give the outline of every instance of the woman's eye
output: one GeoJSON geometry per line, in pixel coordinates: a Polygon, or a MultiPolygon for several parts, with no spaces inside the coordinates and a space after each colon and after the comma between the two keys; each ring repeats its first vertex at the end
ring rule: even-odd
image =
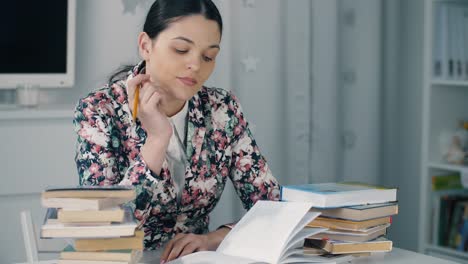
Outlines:
{"type": "Polygon", "coordinates": [[[205,56],[203,56],[203,59],[207,62],[211,62],[213,59],[209,57],[205,56]]]}
{"type": "Polygon", "coordinates": [[[179,54],[184,54],[188,52],[189,51],[185,50],[175,49],[175,51],[179,54]]]}

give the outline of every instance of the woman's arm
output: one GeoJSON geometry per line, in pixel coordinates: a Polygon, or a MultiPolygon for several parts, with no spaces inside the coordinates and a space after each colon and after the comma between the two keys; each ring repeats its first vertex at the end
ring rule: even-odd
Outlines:
{"type": "MultiPolygon", "coordinates": [[[[119,170],[117,158],[120,154],[116,145],[112,138],[110,128],[110,118],[106,118],[103,112],[98,110],[95,104],[97,100],[105,100],[104,103],[110,103],[109,100],[104,99],[98,94],[94,94],[81,100],[76,107],[73,121],[77,135],[76,150],[75,160],[77,167],[81,185],[112,185],[119,184],[122,179],[122,175],[119,170]]],[[[123,162],[128,164],[128,159],[123,162]]]]}
{"type": "Polygon", "coordinates": [[[266,161],[254,139],[243,114],[242,109],[236,97],[231,94],[231,99],[229,103],[229,107],[234,113],[232,119],[236,121],[233,124],[233,139],[231,144],[232,152],[232,156],[230,172],[230,178],[235,188],[237,193],[241,200],[245,209],[249,209],[254,205],[257,200],[279,200],[280,186],[278,182],[272,174],[266,161]]]}
{"type": "Polygon", "coordinates": [[[151,209],[156,201],[151,200],[155,195],[154,190],[161,193],[165,192],[170,184],[164,179],[159,176],[164,158],[165,148],[164,141],[158,141],[148,137],[139,154],[136,154],[134,160],[129,160],[126,154],[121,151],[123,142],[114,135],[118,134],[111,130],[113,126],[111,115],[102,105],[108,105],[112,106],[112,102],[104,96],[98,94],[82,99],[78,104],[75,111],[74,124],[77,135],[76,154],[75,159],[77,166],[81,185],[113,185],[120,184],[136,186],[137,196],[135,203],[135,215],[142,225],[145,222],[151,209]],[[153,164],[149,167],[147,164],[153,164]]]}

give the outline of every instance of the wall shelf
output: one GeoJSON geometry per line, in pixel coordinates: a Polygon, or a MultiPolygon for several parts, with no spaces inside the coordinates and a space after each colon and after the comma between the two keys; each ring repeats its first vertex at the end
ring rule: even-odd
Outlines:
{"type": "Polygon", "coordinates": [[[429,244],[429,245],[426,246],[426,250],[429,251],[433,251],[440,254],[447,255],[453,258],[456,258],[462,260],[468,261],[468,252],[462,252],[451,248],[438,246],[429,244]]]}
{"type": "Polygon", "coordinates": [[[62,105],[42,107],[41,106],[34,108],[22,108],[15,105],[0,105],[0,121],[15,121],[26,120],[49,119],[68,119],[71,121],[73,118],[73,114],[75,106],[71,105],[62,105]]]}
{"type": "Polygon", "coordinates": [[[436,79],[432,79],[431,82],[432,85],[437,86],[464,86],[468,88],[468,80],[452,80],[436,79]]]}
{"type": "Polygon", "coordinates": [[[434,169],[447,170],[451,171],[458,172],[468,171],[468,166],[457,165],[440,162],[430,162],[428,165],[429,168],[434,169]]]}
{"type": "MultiPolygon", "coordinates": [[[[420,215],[419,221],[420,225],[418,242],[419,252],[462,263],[468,263],[468,252],[458,251],[452,248],[437,245],[440,224],[438,220],[441,214],[440,195],[467,195],[467,189],[458,189],[438,191],[433,191],[431,187],[433,175],[442,175],[446,172],[459,173],[463,176],[468,174],[468,166],[462,165],[450,164],[441,160],[440,147],[441,137],[444,133],[457,130],[458,121],[468,119],[468,88],[468,80],[456,80],[433,76],[435,58],[438,54],[437,60],[441,61],[442,67],[449,65],[449,63],[444,63],[447,58],[444,51],[446,42],[450,40],[448,36],[440,34],[442,26],[456,27],[452,24],[437,24],[442,14],[446,14],[447,9],[436,9],[441,5],[452,3],[459,5],[464,4],[468,7],[465,1],[441,0],[429,0],[424,2],[424,32],[423,47],[424,51],[423,60],[423,98],[421,142],[420,215]]],[[[452,230],[455,226],[452,218],[451,222],[444,225],[445,231],[452,230]]],[[[441,76],[447,76],[448,68],[441,68],[442,72],[441,76]]],[[[445,214],[451,213],[445,207],[445,214]]]]}

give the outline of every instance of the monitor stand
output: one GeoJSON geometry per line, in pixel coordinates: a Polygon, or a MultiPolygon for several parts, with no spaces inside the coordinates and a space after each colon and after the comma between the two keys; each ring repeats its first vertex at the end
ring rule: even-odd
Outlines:
{"type": "Polygon", "coordinates": [[[16,104],[21,107],[32,108],[37,107],[39,104],[40,86],[36,84],[21,84],[23,85],[18,85],[16,88],[16,104]]]}

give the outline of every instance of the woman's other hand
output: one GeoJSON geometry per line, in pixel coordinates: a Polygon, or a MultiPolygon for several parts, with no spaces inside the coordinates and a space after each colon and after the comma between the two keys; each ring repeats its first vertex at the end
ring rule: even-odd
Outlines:
{"type": "Polygon", "coordinates": [[[198,251],[212,251],[216,250],[219,245],[224,238],[230,230],[229,228],[221,228],[217,230],[206,234],[199,235],[190,233],[188,234],[178,233],[173,239],[169,241],[164,250],[161,256],[161,262],[159,263],[164,263],[198,251]]]}

